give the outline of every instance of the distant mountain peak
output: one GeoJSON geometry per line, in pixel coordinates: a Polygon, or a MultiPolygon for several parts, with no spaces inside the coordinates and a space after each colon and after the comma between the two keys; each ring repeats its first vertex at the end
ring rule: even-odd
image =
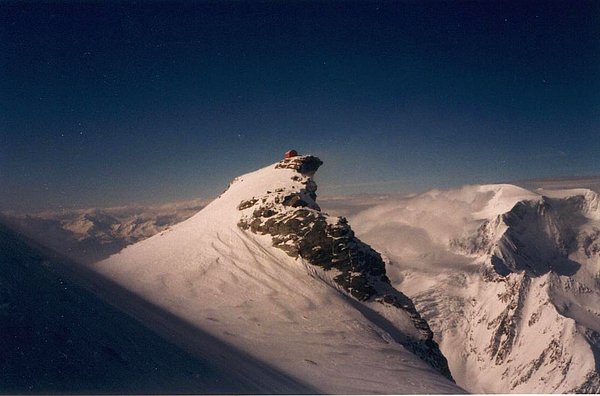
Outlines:
{"type": "Polygon", "coordinates": [[[515,392],[520,393],[549,393],[598,392],[600,381],[598,358],[600,351],[600,277],[600,222],[597,193],[584,189],[528,191],[520,187],[505,185],[466,186],[457,190],[438,190],[412,197],[389,200],[350,216],[359,235],[389,257],[388,275],[393,283],[410,296],[433,330],[458,384],[475,393],[515,392]]]}
{"type": "Polygon", "coordinates": [[[598,195],[590,190],[583,190],[574,195],[562,194],[557,197],[539,196],[532,199],[523,199],[516,202],[510,210],[485,220],[480,226],[476,233],[452,241],[452,246],[465,253],[487,255],[495,271],[502,276],[523,271],[532,276],[537,276],[550,272],[568,276],[573,275],[581,265],[569,259],[569,255],[587,243],[593,249],[599,242],[593,228],[588,233],[580,233],[577,228],[588,219],[598,219],[598,195]]]}

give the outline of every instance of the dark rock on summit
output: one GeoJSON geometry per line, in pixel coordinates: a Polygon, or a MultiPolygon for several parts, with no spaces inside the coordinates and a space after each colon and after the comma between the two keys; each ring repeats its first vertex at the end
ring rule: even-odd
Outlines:
{"type": "Polygon", "coordinates": [[[318,169],[323,163],[319,158],[312,156],[297,156],[295,157],[287,158],[279,162],[275,167],[276,169],[285,168],[292,169],[296,170],[303,175],[308,175],[312,176],[318,169]]]}
{"type": "MultiPolygon", "coordinates": [[[[447,362],[433,339],[433,335],[426,321],[420,316],[411,300],[405,295],[393,288],[386,274],[385,264],[380,254],[368,245],[357,238],[346,219],[342,217],[335,219],[322,212],[316,202],[316,184],[311,178],[323,161],[313,156],[299,156],[283,160],[276,165],[276,169],[293,169],[299,172],[291,178],[305,186],[298,190],[290,190],[278,189],[273,192],[268,191],[264,196],[241,202],[238,207],[240,210],[253,209],[248,215],[244,215],[238,224],[240,228],[254,233],[271,235],[273,246],[281,249],[292,257],[300,257],[308,263],[324,271],[335,271],[333,282],[350,296],[361,302],[375,302],[401,309],[407,313],[419,333],[418,339],[413,339],[403,336],[397,340],[447,377],[451,378],[447,362]]],[[[370,315],[379,315],[369,311],[370,315]]]]}

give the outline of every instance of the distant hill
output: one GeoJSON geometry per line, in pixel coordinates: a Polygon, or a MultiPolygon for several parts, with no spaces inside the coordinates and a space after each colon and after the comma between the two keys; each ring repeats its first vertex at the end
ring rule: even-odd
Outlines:
{"type": "Polygon", "coordinates": [[[207,203],[203,200],[193,200],[153,206],[129,206],[125,207],[78,209],[55,211],[48,211],[32,214],[4,213],[5,221],[14,228],[43,244],[77,261],[89,263],[103,259],[117,252],[126,246],[149,237],[157,233],[165,230],[170,226],[186,219],[196,213],[207,203]]]}

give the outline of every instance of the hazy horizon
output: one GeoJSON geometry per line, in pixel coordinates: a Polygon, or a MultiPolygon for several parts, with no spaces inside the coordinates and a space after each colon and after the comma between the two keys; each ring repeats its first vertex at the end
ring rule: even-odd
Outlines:
{"type": "MultiPolygon", "coordinates": [[[[318,186],[318,202],[327,209],[329,203],[341,200],[351,200],[363,197],[397,196],[412,196],[422,194],[432,190],[454,190],[470,185],[485,184],[510,184],[525,188],[533,191],[540,188],[549,190],[556,189],[563,189],[584,188],[600,193],[600,176],[584,176],[514,180],[507,180],[477,183],[469,183],[445,186],[433,186],[429,188],[418,190],[399,190],[385,189],[385,183],[381,184],[382,189],[372,188],[377,186],[372,183],[367,185],[370,190],[359,192],[344,192],[341,185],[330,187],[326,185],[322,186],[317,174],[315,178],[318,186]]],[[[142,213],[147,210],[177,210],[195,208],[201,209],[219,196],[193,197],[189,199],[121,202],[117,205],[103,205],[46,207],[18,209],[19,208],[0,209],[0,214],[11,216],[26,216],[31,215],[42,216],[46,214],[51,216],[61,213],[85,212],[98,210],[119,213],[127,213],[131,211],[142,213]]]]}

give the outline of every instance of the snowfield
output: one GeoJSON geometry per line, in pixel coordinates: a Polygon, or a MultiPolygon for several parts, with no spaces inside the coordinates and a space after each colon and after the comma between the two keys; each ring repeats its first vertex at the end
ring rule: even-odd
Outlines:
{"type": "Polygon", "coordinates": [[[340,200],[324,200],[324,210],[346,214],[360,238],[381,252],[388,260],[387,271],[392,283],[411,297],[432,328],[458,385],[477,393],[526,393],[599,392],[600,310],[600,215],[598,193],[588,189],[561,188],[528,190],[517,186],[504,184],[467,186],[456,190],[436,190],[415,196],[354,199],[339,204],[340,200]]]}
{"type": "MultiPolygon", "coordinates": [[[[386,326],[370,320],[364,309],[370,302],[360,302],[333,285],[326,271],[316,271],[302,259],[291,257],[282,250],[274,247],[270,237],[242,230],[238,225],[242,216],[240,203],[274,191],[295,192],[304,188],[295,169],[277,169],[272,165],[236,178],[227,191],[194,216],[148,239],[128,247],[108,259],[95,264],[94,269],[196,328],[269,365],[288,376],[318,392],[343,394],[374,393],[463,393],[461,389],[395,340],[408,328],[417,333],[411,320],[401,309],[387,314],[386,326]]],[[[147,318],[140,314],[141,321],[159,321],[166,336],[177,336],[179,345],[194,354],[217,357],[220,351],[212,347],[208,340],[193,336],[193,331],[183,333],[158,317],[147,318]]],[[[267,393],[283,387],[275,379],[259,376],[254,379],[267,393]]]]}
{"type": "Polygon", "coordinates": [[[0,389],[2,393],[68,394],[212,393],[259,393],[265,389],[262,383],[256,384],[255,377],[277,378],[277,383],[286,384],[272,391],[290,391],[315,392],[310,388],[298,383],[268,365],[234,349],[207,334],[194,329],[193,336],[204,339],[219,351],[219,359],[191,355],[156,334],[157,321],[151,329],[143,326],[135,319],[103,301],[99,296],[104,295],[118,301],[120,306],[133,306],[147,318],[159,316],[185,330],[185,324],[136,296],[48,249],[42,247],[6,226],[0,223],[0,332],[2,339],[0,346],[0,389]],[[251,370],[237,370],[248,366],[251,370]]]}

